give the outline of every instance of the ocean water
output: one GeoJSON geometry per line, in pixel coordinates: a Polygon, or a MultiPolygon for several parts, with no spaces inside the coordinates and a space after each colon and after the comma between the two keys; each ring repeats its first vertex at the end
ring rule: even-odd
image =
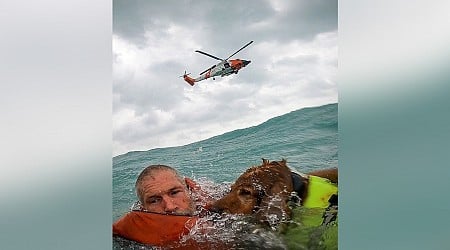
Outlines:
{"type": "MultiPolygon", "coordinates": [[[[201,141],[177,147],[151,149],[147,151],[130,152],[113,158],[113,217],[114,221],[127,212],[137,199],[134,190],[134,184],[138,175],[143,168],[152,164],[165,164],[176,168],[180,173],[197,181],[207,189],[220,195],[249,167],[261,164],[263,158],[271,160],[277,160],[286,159],[289,167],[293,170],[304,172],[338,166],[338,103],[332,103],[324,106],[300,109],[277,117],[272,118],[257,126],[236,130],[201,141]]],[[[320,249],[321,241],[314,247],[309,246],[299,246],[294,244],[285,244],[287,248],[308,249],[320,249]]],[[[311,238],[311,236],[306,236],[302,238],[311,238]]],[[[274,236],[270,239],[275,240],[274,236]]]]}

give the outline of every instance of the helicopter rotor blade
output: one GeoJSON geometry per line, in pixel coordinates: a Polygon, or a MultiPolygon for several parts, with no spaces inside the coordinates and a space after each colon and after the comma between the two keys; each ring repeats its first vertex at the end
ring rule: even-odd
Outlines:
{"type": "Polygon", "coordinates": [[[220,61],[223,61],[223,59],[217,57],[209,54],[202,51],[196,50],[195,52],[201,53],[202,54],[213,58],[220,61]]]}
{"type": "Polygon", "coordinates": [[[209,68],[200,73],[199,75],[201,75],[215,67],[217,65],[214,65],[209,68]]]}
{"type": "Polygon", "coordinates": [[[251,41],[245,45],[234,53],[224,60],[227,60],[242,50],[248,46],[252,43],[254,42],[252,41],[251,41]]]}

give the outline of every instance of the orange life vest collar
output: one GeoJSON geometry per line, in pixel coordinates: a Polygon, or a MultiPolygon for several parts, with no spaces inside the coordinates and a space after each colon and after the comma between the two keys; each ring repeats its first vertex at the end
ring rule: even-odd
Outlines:
{"type": "Polygon", "coordinates": [[[197,221],[197,217],[182,216],[172,215],[168,215],[137,211],[130,211],[113,224],[113,235],[119,236],[127,239],[146,244],[149,244],[157,246],[161,246],[180,240],[182,236],[188,234],[190,229],[194,226],[197,221]]]}

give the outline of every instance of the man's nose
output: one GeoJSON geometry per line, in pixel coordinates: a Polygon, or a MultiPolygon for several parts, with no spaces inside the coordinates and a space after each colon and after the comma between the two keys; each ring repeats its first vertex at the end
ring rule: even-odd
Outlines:
{"type": "Polygon", "coordinates": [[[168,197],[163,197],[165,205],[164,209],[166,213],[167,212],[172,212],[176,211],[177,207],[178,208],[176,204],[174,203],[172,198],[168,197]]]}

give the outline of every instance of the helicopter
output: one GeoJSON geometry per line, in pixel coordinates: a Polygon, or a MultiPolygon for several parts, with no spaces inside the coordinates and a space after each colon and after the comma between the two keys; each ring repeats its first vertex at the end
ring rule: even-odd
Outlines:
{"type": "Polygon", "coordinates": [[[233,56],[254,42],[252,40],[245,45],[225,59],[222,59],[204,52],[199,50],[194,51],[204,55],[205,55],[220,61],[219,63],[214,65],[200,73],[200,76],[197,78],[193,78],[189,77],[190,73],[186,74],[186,70],[182,76],[186,82],[192,86],[194,86],[195,82],[198,82],[212,77],[213,81],[218,76],[224,77],[233,74],[237,74],[240,69],[248,65],[251,61],[247,60],[235,59],[228,60],[233,56]]]}

